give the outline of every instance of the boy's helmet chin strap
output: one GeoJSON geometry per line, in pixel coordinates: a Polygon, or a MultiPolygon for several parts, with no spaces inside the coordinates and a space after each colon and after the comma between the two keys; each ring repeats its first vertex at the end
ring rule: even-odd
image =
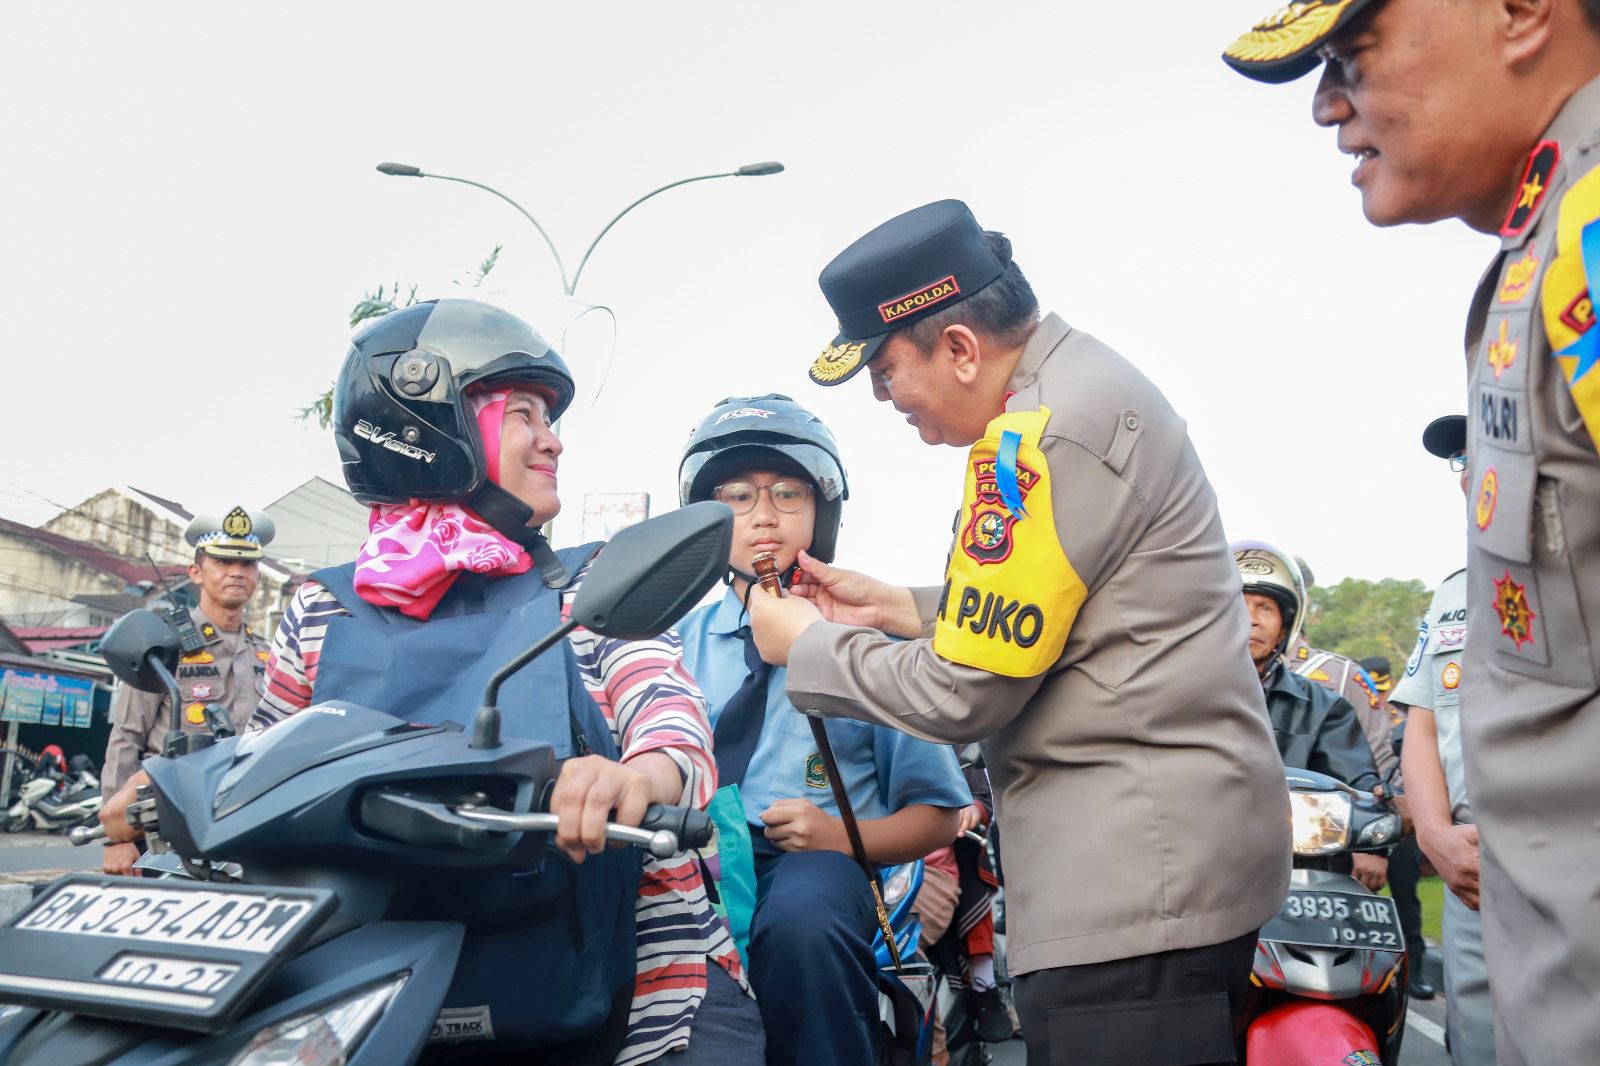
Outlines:
{"type": "Polygon", "coordinates": [[[530,524],[536,517],[534,511],[518,498],[497,485],[487,481],[464,501],[465,505],[502,534],[525,549],[540,571],[544,585],[553,589],[564,588],[571,580],[570,572],[560,560],[541,531],[530,524]]]}

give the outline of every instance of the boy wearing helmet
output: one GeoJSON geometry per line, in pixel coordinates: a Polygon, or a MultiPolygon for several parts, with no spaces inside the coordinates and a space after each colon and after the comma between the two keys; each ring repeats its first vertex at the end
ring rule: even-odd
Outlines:
{"type": "MultiPolygon", "coordinates": [[[[335,433],[348,484],[358,500],[371,506],[370,535],[353,563],[316,572],[296,594],[273,641],[265,694],[251,726],[264,729],[317,702],[334,699],[403,712],[411,722],[468,721],[490,676],[568,612],[597,544],[555,552],[537,530],[560,510],[556,478],[563,447],[551,428],[575,394],[573,380],[560,356],[528,324],[500,309],[470,300],[441,300],[393,311],[356,336],[335,388],[335,433]]],[[[587,934],[582,952],[551,922],[467,935],[444,1009],[478,1013],[498,1046],[459,1048],[478,1062],[542,1052],[566,1061],[644,1063],[689,1045],[678,1064],[759,1061],[760,1025],[733,941],[709,904],[697,861],[687,854],[660,860],[605,846],[602,817],[636,826],[649,803],[706,805],[716,781],[703,699],[683,669],[675,635],[635,641],[606,638],[578,628],[563,654],[540,657],[506,681],[500,692],[505,734],[550,741],[563,763],[547,806],[561,819],[555,842],[574,861],[573,890],[560,900],[587,934]]],[[[470,921],[525,906],[532,882],[470,874],[421,879],[403,905],[422,915],[470,921]]],[[[105,814],[108,837],[126,839],[126,789],[105,814]]]]}
{"type": "MultiPolygon", "coordinates": [[[[1243,583],[1243,592],[1250,623],[1248,648],[1263,687],[1275,738],[1285,765],[1327,774],[1361,790],[1382,792],[1382,782],[1352,706],[1344,698],[1293,672],[1287,665],[1284,652],[1293,645],[1302,627],[1307,599],[1300,568],[1289,555],[1268,544],[1256,541],[1235,541],[1231,546],[1243,583]]],[[[1381,888],[1386,878],[1387,858],[1361,852],[1354,856],[1354,876],[1373,891],[1381,888]]]]}
{"type": "MultiPolygon", "coordinates": [[[[861,870],[854,861],[810,727],[785,697],[785,670],[765,665],[753,645],[746,606],[755,579],[751,559],[766,551],[776,556],[780,574],[791,575],[802,553],[827,562],[834,554],[847,483],[835,441],[821,421],[785,395],[724,399],[693,431],[680,468],[680,503],[719,499],[736,513],[727,590],[721,601],[699,608],[680,624],[686,664],[705,692],[715,733],[719,783],[738,792],[731,825],[719,818],[721,832],[749,832],[759,889],[750,928],[750,972],[765,1023],[769,1063],[865,1064],[875,1062],[876,984],[871,945],[875,928],[873,902],[861,870]]],[[[953,750],[887,728],[832,719],[826,725],[870,861],[908,863],[957,837],[961,810],[972,802],[953,750]]]]}

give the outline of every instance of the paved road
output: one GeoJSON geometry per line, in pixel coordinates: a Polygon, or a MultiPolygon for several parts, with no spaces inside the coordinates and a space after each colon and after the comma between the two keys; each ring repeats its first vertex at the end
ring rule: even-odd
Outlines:
{"type": "Polygon", "coordinates": [[[0,833],[0,880],[49,880],[66,870],[95,870],[99,868],[101,846],[96,844],[80,848],[72,846],[64,836],[29,832],[13,834],[0,833]]]}

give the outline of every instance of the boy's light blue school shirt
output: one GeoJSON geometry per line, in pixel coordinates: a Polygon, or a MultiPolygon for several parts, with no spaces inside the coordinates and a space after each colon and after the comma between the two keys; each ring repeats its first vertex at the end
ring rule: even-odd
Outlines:
{"type": "MultiPolygon", "coordinates": [[[[824,722],[856,816],[861,819],[881,818],[914,803],[959,809],[973,802],[954,751],[885,727],[835,717],[824,722]]],[[[768,678],[766,712],[762,731],[741,787],[747,820],[753,826],[762,826],[760,815],[778,799],[803,798],[837,817],[832,791],[815,764],[808,778],[807,765],[817,749],[805,716],[793,707],[785,693],[786,669],[774,666],[768,678]]],[[[748,674],[742,640],[733,634],[747,621],[741,601],[730,587],[720,601],[698,608],[675,627],[682,640],[684,663],[704,694],[713,726],[748,674]]]]}

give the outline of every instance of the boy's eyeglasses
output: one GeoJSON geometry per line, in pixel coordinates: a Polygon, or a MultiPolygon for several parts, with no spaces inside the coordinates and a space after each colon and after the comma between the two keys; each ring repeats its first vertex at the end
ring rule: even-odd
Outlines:
{"type": "Polygon", "coordinates": [[[1449,457],[1448,461],[1450,469],[1455,472],[1461,472],[1466,470],[1468,466],[1468,455],[1464,452],[1459,452],[1449,457]]]}
{"type": "Polygon", "coordinates": [[[730,481],[716,487],[713,494],[714,499],[729,506],[737,516],[747,514],[755,508],[762,492],[766,492],[774,508],[781,512],[793,514],[801,511],[812,487],[802,481],[777,481],[769,486],[759,486],[743,481],[730,481]]]}

